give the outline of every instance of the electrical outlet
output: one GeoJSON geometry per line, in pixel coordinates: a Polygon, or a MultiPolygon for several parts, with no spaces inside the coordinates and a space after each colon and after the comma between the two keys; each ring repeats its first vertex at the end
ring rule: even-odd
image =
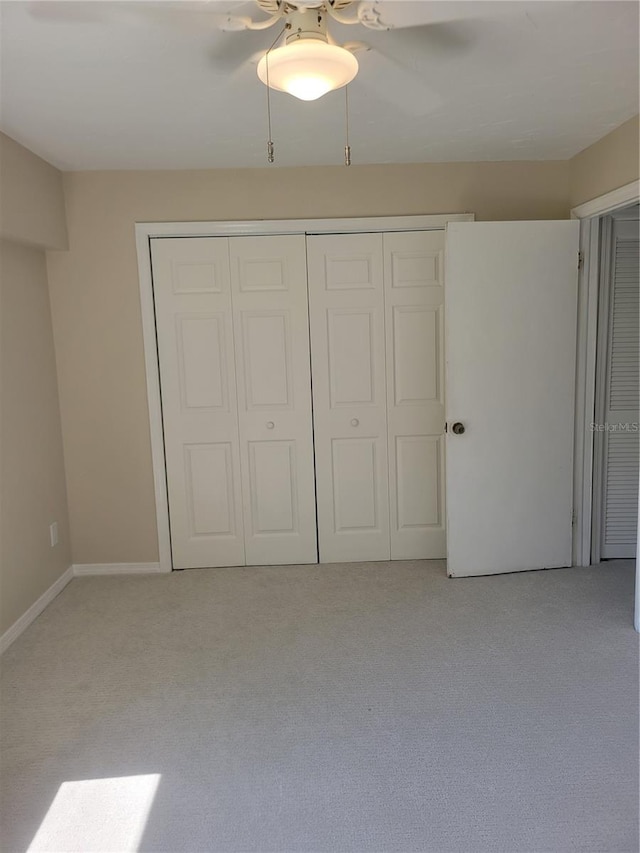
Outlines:
{"type": "Polygon", "coordinates": [[[50,541],[51,547],[55,547],[58,543],[59,539],[58,534],[58,523],[54,522],[50,524],[50,541]]]}

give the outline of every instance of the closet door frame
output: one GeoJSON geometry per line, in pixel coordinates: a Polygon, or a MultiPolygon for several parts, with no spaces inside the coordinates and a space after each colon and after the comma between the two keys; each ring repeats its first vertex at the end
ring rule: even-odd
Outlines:
{"type": "Polygon", "coordinates": [[[258,236],[292,234],[306,235],[313,234],[444,230],[448,222],[475,221],[474,213],[455,214],[321,219],[191,222],[148,222],[136,223],[135,227],[148,406],[158,538],[159,570],[165,572],[173,571],[171,551],[166,466],[163,431],[151,254],[151,241],[155,238],[180,237],[258,236]]]}
{"type": "MultiPolygon", "coordinates": [[[[613,227],[613,220],[608,216],[601,219],[599,225],[599,266],[598,321],[595,361],[595,387],[594,422],[599,423],[604,422],[607,381],[610,300],[612,287],[611,274],[611,248],[613,227]]],[[[593,482],[591,516],[591,559],[595,565],[601,562],[602,513],[603,505],[605,450],[604,434],[599,432],[593,432],[593,482]]]]}

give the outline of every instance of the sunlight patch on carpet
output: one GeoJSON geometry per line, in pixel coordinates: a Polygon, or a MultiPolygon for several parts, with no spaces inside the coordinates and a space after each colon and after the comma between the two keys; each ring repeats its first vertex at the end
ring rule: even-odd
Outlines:
{"type": "Polygon", "coordinates": [[[70,781],[64,782],[59,789],[27,852],[34,853],[56,850],[83,853],[107,853],[136,851],[143,834],[161,776],[157,774],[142,775],[70,781]]]}

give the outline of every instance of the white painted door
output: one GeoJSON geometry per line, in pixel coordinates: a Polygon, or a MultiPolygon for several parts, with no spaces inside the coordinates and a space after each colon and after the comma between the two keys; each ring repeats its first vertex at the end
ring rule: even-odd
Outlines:
{"type": "Polygon", "coordinates": [[[636,555],[638,507],[639,445],[638,423],[640,414],[639,325],[639,253],[638,220],[614,220],[610,258],[611,287],[609,300],[607,374],[605,393],[605,423],[608,427],[604,434],[604,464],[601,536],[600,556],[605,559],[631,557],[636,555]]]}
{"type": "Polygon", "coordinates": [[[151,240],[158,344],[173,562],[174,569],[245,564],[245,559],[230,284],[227,238],[177,238],[151,240]]]}
{"type": "Polygon", "coordinates": [[[445,558],[446,554],[444,475],[444,348],[443,335],[444,273],[443,269],[444,231],[387,233],[383,235],[385,295],[390,523],[391,559],[445,558]]]}
{"type": "Polygon", "coordinates": [[[238,390],[238,406],[243,488],[246,564],[315,563],[317,558],[312,420],[305,239],[303,235],[229,238],[238,390]]]}
{"type": "Polygon", "coordinates": [[[447,398],[447,539],[448,571],[451,576],[479,575],[571,565],[573,443],[576,345],[578,221],[538,222],[450,223],[446,237],[445,339],[447,398]],[[463,423],[464,434],[454,434],[452,424],[463,423]]]}
{"type": "Polygon", "coordinates": [[[386,560],[390,558],[384,315],[382,234],[350,234],[307,236],[313,386],[317,505],[320,562],[386,560]]]}

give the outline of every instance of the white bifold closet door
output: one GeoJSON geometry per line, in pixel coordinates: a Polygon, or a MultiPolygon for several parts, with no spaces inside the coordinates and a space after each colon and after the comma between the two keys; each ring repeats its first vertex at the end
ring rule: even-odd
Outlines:
{"type": "Polygon", "coordinates": [[[308,236],[307,241],[312,352],[317,504],[320,561],[327,562],[445,557],[446,552],[444,506],[443,447],[444,418],[442,313],[444,232],[431,232],[308,236]]]}
{"type": "Polygon", "coordinates": [[[446,557],[444,451],[445,408],[444,403],[444,274],[443,263],[445,234],[442,230],[433,232],[385,233],[383,237],[385,277],[386,351],[389,472],[391,559],[437,559],[446,557]]]}
{"type": "Polygon", "coordinates": [[[245,564],[245,558],[236,383],[228,249],[227,238],[178,238],[151,240],[156,318],[173,564],[174,568],[185,568],[245,564]]]}
{"type": "Polygon", "coordinates": [[[621,220],[613,221],[610,266],[611,283],[610,287],[607,366],[605,394],[605,420],[609,427],[604,436],[604,494],[602,510],[601,558],[634,557],[636,552],[638,505],[639,442],[638,425],[640,412],[639,327],[639,251],[638,220],[621,220]]]}
{"type": "Polygon", "coordinates": [[[319,553],[321,562],[390,560],[384,309],[382,234],[377,234],[307,236],[314,409],[314,427],[319,553]]]}
{"type": "Polygon", "coordinates": [[[165,238],[151,240],[173,563],[174,568],[308,562],[317,562],[304,236],[264,238],[165,238]]]}
{"type": "Polygon", "coordinates": [[[317,562],[314,470],[305,238],[301,235],[230,238],[230,252],[244,514],[246,561],[248,565],[317,562]]]}

